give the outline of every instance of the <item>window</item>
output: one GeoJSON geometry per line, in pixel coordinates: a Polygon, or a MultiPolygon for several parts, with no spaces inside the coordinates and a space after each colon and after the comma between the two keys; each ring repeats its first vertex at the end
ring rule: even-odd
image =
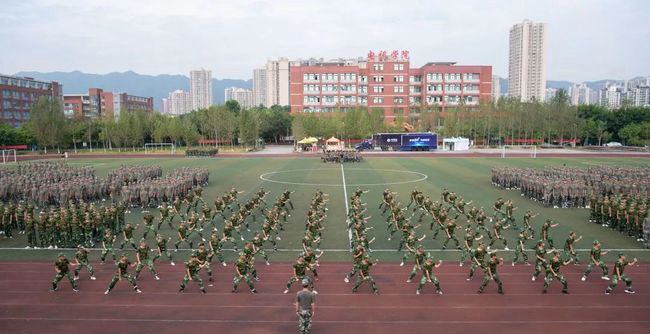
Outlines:
{"type": "Polygon", "coordinates": [[[319,103],[320,101],[320,97],[316,96],[304,96],[303,99],[303,101],[305,104],[310,103],[319,103]]]}
{"type": "Polygon", "coordinates": [[[393,103],[396,104],[403,104],[404,102],[404,98],[402,97],[394,97],[393,99],[393,103]]]}
{"type": "Polygon", "coordinates": [[[358,80],[362,83],[367,83],[368,81],[368,77],[366,76],[360,76],[360,80],[358,80]]]}
{"type": "Polygon", "coordinates": [[[363,105],[367,105],[368,101],[367,96],[360,96],[359,99],[360,104],[363,105]]]}
{"type": "Polygon", "coordinates": [[[403,93],[404,91],[404,86],[394,86],[393,89],[394,92],[397,93],[403,93]]]}
{"type": "Polygon", "coordinates": [[[354,73],[344,73],[340,75],[341,77],[341,81],[348,81],[346,82],[352,81],[356,81],[356,74],[354,73]]]}
{"type": "Polygon", "coordinates": [[[376,93],[383,93],[384,91],[384,87],[382,86],[374,86],[373,88],[373,92],[376,93]]]}
{"type": "Polygon", "coordinates": [[[377,63],[373,65],[373,69],[376,71],[383,71],[384,69],[384,65],[382,64],[377,64],[377,63]]]}
{"type": "Polygon", "coordinates": [[[363,86],[359,86],[360,93],[367,93],[368,87],[369,86],[361,85],[363,86]]]}
{"type": "Polygon", "coordinates": [[[400,75],[398,76],[394,76],[394,82],[404,82],[404,76],[400,75]]]}
{"type": "Polygon", "coordinates": [[[440,73],[428,73],[427,76],[427,81],[441,81],[442,79],[442,74],[440,73]]]}
{"type": "Polygon", "coordinates": [[[395,71],[400,71],[404,70],[404,64],[396,63],[395,62],[394,66],[393,66],[395,71]]]}
{"type": "Polygon", "coordinates": [[[318,74],[314,74],[306,73],[307,74],[303,74],[303,81],[317,81],[319,80],[319,76],[318,74]]]}
{"type": "Polygon", "coordinates": [[[374,76],[373,79],[374,82],[382,82],[384,81],[384,77],[382,76],[374,76]]]}
{"type": "Polygon", "coordinates": [[[378,104],[384,103],[383,102],[383,97],[374,97],[373,99],[373,103],[378,104]]]}

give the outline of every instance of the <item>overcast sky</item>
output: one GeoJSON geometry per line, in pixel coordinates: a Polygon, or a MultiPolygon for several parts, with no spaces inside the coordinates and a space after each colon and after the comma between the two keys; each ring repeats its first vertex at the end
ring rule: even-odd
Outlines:
{"type": "Polygon", "coordinates": [[[650,1],[646,0],[460,0],[429,1],[293,0],[254,1],[243,0],[3,0],[0,12],[0,40],[3,46],[0,56],[0,73],[15,73],[19,71],[65,71],[78,70],[90,73],[103,73],[131,70],[146,74],[186,74],[192,68],[210,68],[216,78],[251,78],[253,68],[262,66],[268,59],[283,56],[294,58],[322,57],[327,58],[365,56],[369,50],[410,50],[412,65],[419,66],[430,61],[455,61],[461,64],[492,65],[496,75],[507,76],[508,48],[508,30],[514,24],[526,19],[547,23],[547,79],[577,81],[650,75],[650,1]]]}

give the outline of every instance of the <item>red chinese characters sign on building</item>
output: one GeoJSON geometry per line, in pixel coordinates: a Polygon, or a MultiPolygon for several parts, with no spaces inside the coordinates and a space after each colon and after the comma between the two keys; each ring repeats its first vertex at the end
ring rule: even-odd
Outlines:
{"type": "Polygon", "coordinates": [[[367,57],[368,61],[376,61],[380,62],[387,61],[409,61],[409,51],[405,50],[400,51],[396,50],[391,51],[389,55],[387,51],[382,50],[375,52],[371,50],[368,53],[367,57]]]}

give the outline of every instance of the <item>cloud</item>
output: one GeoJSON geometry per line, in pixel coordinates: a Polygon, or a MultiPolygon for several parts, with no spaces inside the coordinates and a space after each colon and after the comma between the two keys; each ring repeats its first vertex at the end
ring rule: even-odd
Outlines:
{"type": "Polygon", "coordinates": [[[285,56],[292,58],[321,57],[327,58],[364,56],[370,49],[409,49],[415,66],[431,61],[456,61],[462,64],[493,64],[495,74],[505,75],[507,71],[508,28],[526,18],[548,23],[547,78],[552,79],[585,80],[603,78],[625,78],[637,75],[647,75],[646,55],[650,52],[650,30],[645,13],[650,11],[650,2],[640,0],[620,1],[590,0],[539,1],[531,0],[441,1],[363,1],[336,0],[318,1],[278,0],[273,1],[171,0],[112,0],[8,0],[0,14],[0,39],[11,51],[0,57],[0,72],[12,73],[24,70],[79,70],[95,73],[131,70],[147,74],[186,73],[193,68],[210,68],[216,77],[251,78],[253,68],[262,66],[267,59],[285,56]]]}

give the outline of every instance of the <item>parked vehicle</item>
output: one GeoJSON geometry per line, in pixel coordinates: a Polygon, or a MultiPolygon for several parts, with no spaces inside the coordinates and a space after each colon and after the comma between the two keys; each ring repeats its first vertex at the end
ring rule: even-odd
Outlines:
{"type": "Polygon", "coordinates": [[[437,149],[437,134],[433,133],[379,133],[373,135],[373,138],[362,142],[355,145],[355,149],[359,151],[366,150],[372,150],[376,148],[379,148],[384,151],[392,150],[395,151],[428,151],[437,149]]]}

